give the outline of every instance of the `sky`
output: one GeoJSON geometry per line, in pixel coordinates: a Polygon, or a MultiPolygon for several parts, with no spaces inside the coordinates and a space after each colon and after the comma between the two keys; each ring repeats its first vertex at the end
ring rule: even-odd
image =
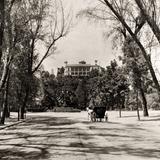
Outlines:
{"type": "MultiPolygon", "coordinates": [[[[67,36],[60,40],[56,43],[57,48],[57,52],[53,55],[45,60],[43,64],[45,70],[48,70],[50,73],[52,69],[56,75],[57,69],[59,67],[65,66],[64,65],[65,60],[66,62],[67,60],[69,64],[75,64],[82,60],[84,60],[88,63],[93,65],[95,60],[98,60],[98,64],[102,66],[103,67],[107,67],[105,66],[109,65],[110,61],[116,58],[114,53],[113,55],[111,42],[103,38],[104,27],[89,22],[85,19],[78,19],[74,18],[74,25],[67,36]]],[[[63,0],[63,1],[65,5],[65,1],[73,10],[74,17],[81,9],[87,8],[86,7],[88,6],[89,2],[88,0],[63,0]]]]}
{"type": "MultiPolygon", "coordinates": [[[[117,55],[115,54],[115,50],[112,50],[112,44],[111,40],[104,39],[103,34],[104,30],[104,26],[102,26],[88,22],[86,19],[78,19],[74,18],[73,22],[74,24],[69,33],[67,36],[60,40],[56,43],[57,49],[56,53],[53,55],[47,58],[43,63],[44,69],[50,72],[54,71],[55,76],[57,72],[57,68],[64,66],[65,66],[64,62],[66,61],[70,64],[75,64],[79,62],[80,61],[84,60],[89,64],[94,64],[94,61],[97,60],[99,65],[105,68],[108,64],[109,65],[111,60],[116,59],[117,59],[117,55]]],[[[86,8],[90,6],[90,2],[88,1],[94,1],[92,0],[63,0],[63,3],[68,5],[68,8],[72,8],[74,17],[75,17],[78,12],[81,10],[86,8]]],[[[158,57],[152,54],[152,61],[154,62],[153,65],[160,80],[160,57],[158,57]]]]}

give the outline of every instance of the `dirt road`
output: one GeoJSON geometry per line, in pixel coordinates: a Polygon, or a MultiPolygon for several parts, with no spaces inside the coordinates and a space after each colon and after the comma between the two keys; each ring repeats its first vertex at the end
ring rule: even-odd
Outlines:
{"type": "Polygon", "coordinates": [[[160,112],[154,112],[150,118],[141,119],[143,120],[138,123],[136,116],[132,113],[125,113],[121,119],[118,116],[116,112],[109,113],[109,122],[98,122],[92,123],[87,120],[87,112],[75,113],[55,113],[49,112],[47,113],[31,114],[28,116],[32,117],[32,120],[1,131],[0,134],[0,159],[5,160],[160,160],[160,112]]]}

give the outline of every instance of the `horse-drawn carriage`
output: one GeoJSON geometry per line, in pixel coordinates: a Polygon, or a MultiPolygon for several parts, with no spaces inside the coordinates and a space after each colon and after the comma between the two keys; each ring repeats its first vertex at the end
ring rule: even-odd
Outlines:
{"type": "Polygon", "coordinates": [[[95,113],[96,121],[99,121],[97,120],[102,121],[102,119],[105,119],[105,121],[108,120],[108,115],[106,113],[106,107],[94,107],[93,112],[95,113]],[[106,118],[107,118],[107,119],[106,120],[106,118]]]}
{"type": "Polygon", "coordinates": [[[99,121],[101,122],[103,118],[105,121],[108,121],[108,114],[106,108],[107,107],[95,107],[91,110],[90,109],[90,113],[89,111],[88,113],[89,118],[92,122],[99,121]]]}

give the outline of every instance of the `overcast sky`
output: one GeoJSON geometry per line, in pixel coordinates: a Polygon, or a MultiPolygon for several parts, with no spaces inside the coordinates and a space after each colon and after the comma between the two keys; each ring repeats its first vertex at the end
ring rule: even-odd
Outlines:
{"type": "MultiPolygon", "coordinates": [[[[74,26],[66,37],[60,40],[57,44],[57,49],[58,51],[54,56],[50,57],[44,61],[43,65],[44,65],[45,70],[51,71],[53,69],[55,74],[57,72],[57,68],[63,66],[64,66],[64,61],[68,61],[68,63],[77,63],[82,60],[84,60],[88,63],[90,64],[94,64],[94,60],[98,60],[98,62],[101,66],[106,67],[112,59],[116,58],[114,54],[112,52],[111,46],[111,42],[108,40],[104,40],[103,35],[103,31],[101,27],[90,23],[85,20],[81,20],[75,19],[74,26]]],[[[74,11],[74,16],[79,11],[84,8],[88,6],[88,1],[86,0],[62,0],[67,2],[67,5],[73,6],[72,7],[74,11]]]]}

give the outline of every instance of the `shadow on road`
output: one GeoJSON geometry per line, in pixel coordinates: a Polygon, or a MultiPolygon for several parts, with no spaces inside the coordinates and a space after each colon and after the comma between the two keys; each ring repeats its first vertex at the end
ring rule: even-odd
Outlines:
{"type": "Polygon", "coordinates": [[[49,147],[54,146],[55,146],[54,141],[54,139],[61,138],[65,136],[72,137],[68,133],[71,129],[72,131],[76,128],[71,127],[69,127],[76,123],[75,122],[67,119],[66,117],[57,118],[49,117],[41,117],[37,118],[34,118],[26,123],[19,124],[18,126],[14,126],[3,131],[5,132],[0,133],[0,159],[7,160],[19,160],[17,159],[24,160],[30,160],[47,159],[51,156],[50,155],[48,151],[49,147]]]}
{"type": "Polygon", "coordinates": [[[11,149],[0,149],[0,155],[2,160],[32,160],[47,159],[49,158],[49,154],[47,150],[47,148],[41,148],[28,146],[20,145],[13,145],[13,148],[11,149]],[[34,150],[29,152],[27,151],[24,150],[32,149],[33,147],[33,149],[34,150]],[[38,150],[34,151],[36,149],[38,150]]]}
{"type": "MultiPolygon", "coordinates": [[[[97,144],[95,140],[95,134],[102,139],[110,141],[117,138],[117,140],[126,139],[132,138],[133,141],[137,139],[143,139],[143,137],[131,137],[126,134],[119,134],[119,132],[123,128],[117,128],[113,126],[112,128],[100,128],[94,124],[89,123],[85,122],[82,122],[82,125],[85,125],[86,129],[93,131],[93,133],[88,133],[84,131],[78,132],[78,129],[76,125],[77,122],[69,119],[66,117],[55,118],[51,117],[41,117],[37,118],[33,118],[32,121],[10,128],[6,129],[3,133],[0,133],[0,159],[5,160],[46,160],[53,156],[53,158],[59,156],[63,157],[67,155],[71,156],[75,155],[76,156],[82,156],[87,154],[106,155],[108,154],[113,155],[119,155],[123,154],[147,158],[155,158],[160,159],[160,149],[149,149],[136,147],[132,147],[128,144],[123,145],[117,143],[116,147],[105,144],[102,140],[101,144],[97,144]],[[104,133],[103,134],[104,130],[109,131],[104,133]]],[[[133,125],[129,125],[125,127],[129,130],[128,131],[136,129],[141,129],[133,125]]]]}
{"type": "Polygon", "coordinates": [[[144,119],[140,121],[160,121],[160,118],[154,118],[150,119],[144,119]]]}

